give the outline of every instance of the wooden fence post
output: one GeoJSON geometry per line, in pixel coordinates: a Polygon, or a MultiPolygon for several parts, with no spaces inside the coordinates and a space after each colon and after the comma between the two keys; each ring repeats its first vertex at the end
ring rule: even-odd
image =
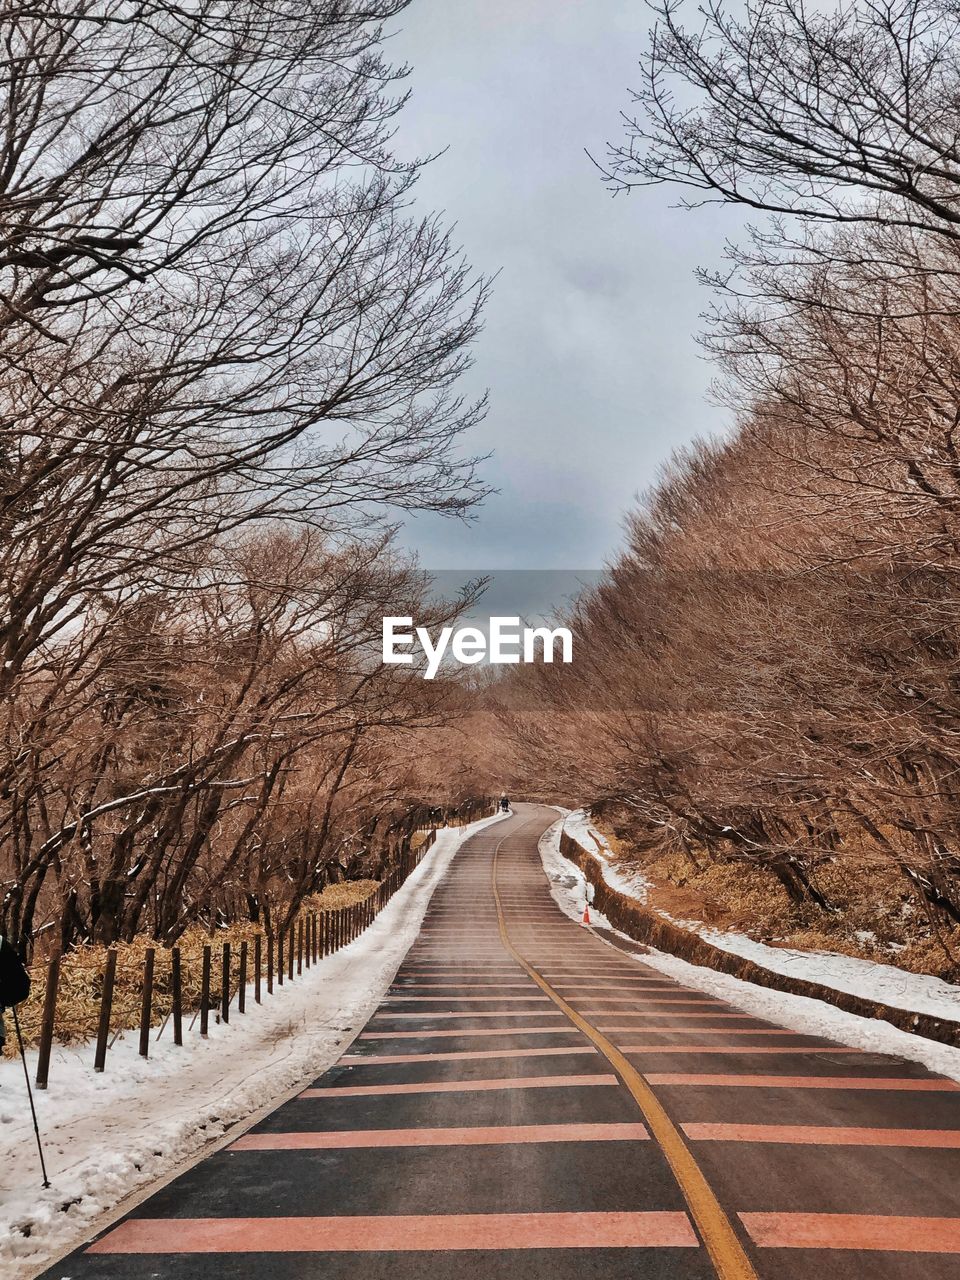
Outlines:
{"type": "Polygon", "coordinates": [[[297,923],[297,975],[301,977],[303,970],[304,934],[304,924],[302,915],[297,923]]]}
{"type": "Polygon", "coordinates": [[[282,928],[278,931],[277,938],[277,979],[278,985],[282,986],[284,982],[284,932],[282,928]]]}
{"type": "Polygon", "coordinates": [[[274,949],[272,932],[268,932],[265,936],[267,947],[267,994],[273,994],[274,976],[274,949]]]}
{"type": "Polygon", "coordinates": [[[61,957],[60,952],[55,952],[49,963],[42,1018],[36,1080],[37,1089],[46,1089],[48,1080],[49,1066],[54,1030],[61,957]]]}
{"type": "Polygon", "coordinates": [[[104,1072],[105,1064],[117,960],[117,952],[111,948],[107,953],[103,982],[94,1068],[98,1072],[104,1072]]]}
{"type": "Polygon", "coordinates": [[[200,1007],[200,1035],[205,1038],[208,1033],[208,1024],[210,993],[211,963],[211,945],[205,945],[203,949],[201,986],[200,1007]]]}
{"type": "Polygon", "coordinates": [[[260,1004],[261,1000],[262,960],[262,936],[259,932],[255,937],[254,942],[255,1001],[255,1003],[260,1004]]]}
{"type": "Polygon", "coordinates": [[[240,947],[240,951],[238,985],[238,1013],[245,1013],[245,1005],[247,977],[248,944],[246,939],[242,939],[240,947]]]}
{"type": "Polygon", "coordinates": [[[225,1024],[229,1024],[230,986],[230,973],[231,945],[229,941],[225,941],[222,945],[221,990],[221,1019],[225,1024]]]}
{"type": "Polygon", "coordinates": [[[174,1044],[181,1047],[183,1042],[182,1025],[182,988],[181,955],[179,946],[175,946],[171,952],[171,970],[172,1006],[174,1044]]]}
{"type": "Polygon", "coordinates": [[[291,923],[288,936],[287,957],[287,976],[292,982],[294,975],[295,951],[295,925],[291,923]]]}
{"type": "Polygon", "coordinates": [[[149,1056],[149,1039],[151,1020],[154,977],[155,949],[150,946],[145,953],[139,1041],[139,1055],[145,1058],[149,1056]]]}

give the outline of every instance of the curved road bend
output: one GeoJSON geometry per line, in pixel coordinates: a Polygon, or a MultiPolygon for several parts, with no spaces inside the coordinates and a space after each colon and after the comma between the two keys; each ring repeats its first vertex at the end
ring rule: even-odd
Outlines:
{"type": "Polygon", "coordinates": [[[943,1280],[960,1278],[960,1089],[911,1063],[867,1054],[776,1027],[660,975],[564,917],[552,902],[537,854],[537,839],[556,817],[552,810],[520,804],[515,816],[478,833],[463,845],[385,999],[338,1065],[235,1141],[178,1177],[44,1276],[61,1280],[249,1280],[467,1280],[494,1277],[528,1280],[699,1280],[710,1277],[782,1280],[943,1280]]]}

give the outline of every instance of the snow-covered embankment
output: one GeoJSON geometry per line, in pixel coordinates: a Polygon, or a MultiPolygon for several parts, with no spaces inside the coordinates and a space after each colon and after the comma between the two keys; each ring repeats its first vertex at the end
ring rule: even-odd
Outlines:
{"type": "MultiPolygon", "coordinates": [[[[864,1017],[838,1008],[825,1001],[771,989],[651,948],[635,959],[687,985],[727,1001],[747,1012],[803,1033],[827,1038],[869,1052],[889,1054],[924,1064],[928,1068],[960,1082],[960,1049],[900,1029],[880,1019],[864,1017]]],[[[893,994],[901,998],[890,1002],[947,1019],[959,1019],[960,991],[939,979],[906,973],[888,966],[826,953],[787,952],[780,960],[779,951],[741,936],[700,929],[700,936],[718,946],[721,938],[735,955],[738,942],[753,959],[761,952],[764,966],[787,965],[784,975],[828,986],[841,976],[845,991],[880,1003],[893,994]]],[[[565,822],[557,821],[540,840],[540,855],[556,902],[569,917],[581,920],[585,893],[585,876],[579,867],[560,852],[560,836],[565,822]]],[[[590,829],[580,813],[571,815],[566,828],[586,847],[585,833],[596,845],[603,860],[604,838],[590,829]]],[[[642,884],[634,884],[604,865],[604,880],[619,892],[642,895],[642,884]]],[[[593,924],[631,942],[628,935],[614,928],[604,916],[591,907],[593,924]]]]}

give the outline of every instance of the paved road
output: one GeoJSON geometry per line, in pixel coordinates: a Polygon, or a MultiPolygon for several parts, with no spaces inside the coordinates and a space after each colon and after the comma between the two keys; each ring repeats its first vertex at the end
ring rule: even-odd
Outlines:
{"type": "Polygon", "coordinates": [[[505,1276],[515,1280],[698,1280],[709,1277],[775,1280],[943,1280],[960,1277],[960,1089],[913,1064],[858,1052],[773,1026],[669,980],[561,915],[550,896],[536,853],[537,838],[555,816],[541,807],[519,806],[516,815],[467,840],[430,906],[423,930],[367,1027],[336,1066],[241,1137],[170,1183],[83,1249],[44,1274],[58,1280],[207,1280],[465,1280],[505,1276]]]}

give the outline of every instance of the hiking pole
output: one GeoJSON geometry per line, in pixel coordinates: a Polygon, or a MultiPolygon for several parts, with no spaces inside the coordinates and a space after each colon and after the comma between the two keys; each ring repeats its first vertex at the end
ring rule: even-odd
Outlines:
{"type": "Polygon", "coordinates": [[[21,1058],[37,1144],[43,1178],[43,1189],[51,1187],[47,1174],[38,1123],[25,1055],[24,1043],[16,1007],[12,1005],[12,1010],[21,1058]]]}

